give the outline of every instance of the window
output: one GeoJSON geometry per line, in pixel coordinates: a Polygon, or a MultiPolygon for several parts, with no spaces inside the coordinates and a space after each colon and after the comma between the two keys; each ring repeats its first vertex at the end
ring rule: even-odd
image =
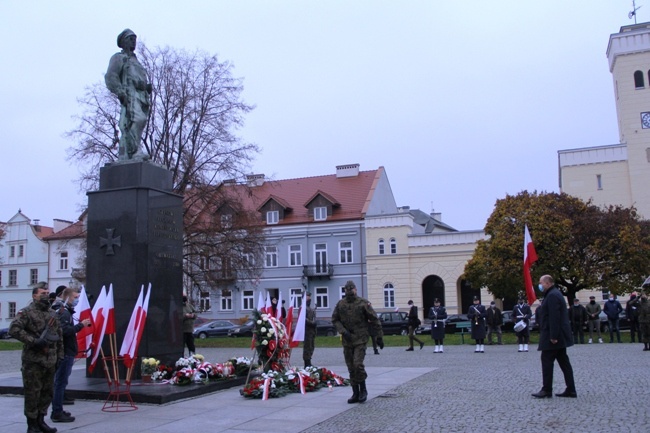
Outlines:
{"type": "Polygon", "coordinates": [[[38,269],[30,269],[30,285],[34,285],[38,283],[38,269]]]}
{"type": "Polygon", "coordinates": [[[352,257],[352,242],[350,241],[346,241],[342,242],[339,242],[340,263],[343,264],[347,263],[351,263],[353,262],[352,257]]]}
{"type": "Polygon", "coordinates": [[[19,257],[23,257],[24,255],[24,247],[23,245],[19,245],[18,256],[19,257]]]}
{"type": "Polygon", "coordinates": [[[279,211],[275,210],[277,211],[268,211],[266,214],[266,220],[267,224],[278,224],[279,220],[279,211]]]}
{"type": "Polygon", "coordinates": [[[314,261],[315,265],[315,270],[317,274],[327,274],[328,270],[327,255],[327,244],[320,243],[314,245],[314,249],[315,259],[314,261]]]}
{"type": "Polygon", "coordinates": [[[329,308],[328,295],[328,291],[327,287],[319,287],[321,288],[316,288],[316,307],[319,308],[329,308]]]}
{"type": "Polygon", "coordinates": [[[204,312],[206,311],[210,311],[211,307],[210,298],[210,292],[206,291],[205,292],[201,292],[199,300],[199,305],[200,311],[204,312]]]}
{"type": "Polygon", "coordinates": [[[255,263],[255,258],[253,254],[247,253],[243,253],[242,256],[242,260],[244,267],[249,268],[250,268],[254,267],[255,263]]]}
{"type": "Polygon", "coordinates": [[[16,317],[16,303],[14,302],[8,302],[8,306],[9,314],[8,318],[12,319],[16,317]]]}
{"type": "Polygon", "coordinates": [[[609,290],[605,289],[603,289],[602,291],[601,289],[602,296],[602,300],[607,301],[609,298],[609,294],[610,294],[609,290]]]}
{"type": "Polygon", "coordinates": [[[254,305],[253,301],[254,291],[252,290],[244,290],[242,293],[242,309],[245,310],[252,310],[254,309],[254,305]]]}
{"type": "Polygon", "coordinates": [[[277,247],[273,246],[269,246],[265,247],[265,267],[269,268],[278,266],[278,258],[277,247]]]}
{"type": "Polygon", "coordinates": [[[15,246],[10,246],[10,250],[9,257],[15,257],[15,246]]]}
{"type": "Polygon", "coordinates": [[[345,296],[345,290],[344,286],[340,286],[339,300],[344,298],[345,296]]]}
{"type": "Polygon", "coordinates": [[[320,221],[328,219],[327,218],[327,208],[325,207],[315,207],[314,210],[314,220],[320,221]]]}
{"type": "Polygon", "coordinates": [[[67,270],[68,268],[68,254],[66,251],[62,251],[60,254],[59,265],[59,270],[67,270]]]}
{"type": "Polygon", "coordinates": [[[301,266],[302,264],[302,246],[300,245],[290,245],[289,248],[289,265],[292,266],[301,266]]]}
{"type": "Polygon", "coordinates": [[[222,215],[221,216],[221,225],[222,227],[227,229],[232,227],[232,214],[224,214],[222,215]]]}
{"type": "Polygon", "coordinates": [[[395,238],[391,238],[390,241],[390,254],[397,254],[397,247],[395,238]]]}
{"type": "Polygon", "coordinates": [[[2,271],[0,271],[0,286],[2,286],[2,271]]]}
{"type": "Polygon", "coordinates": [[[599,173],[597,176],[596,174],[597,184],[597,188],[598,190],[602,190],[602,177],[599,173]]]}
{"type": "Polygon", "coordinates": [[[232,293],[231,295],[225,296],[222,295],[221,300],[221,311],[231,311],[232,309],[232,293]]]}
{"type": "Polygon", "coordinates": [[[9,270],[9,277],[8,286],[16,286],[17,284],[17,270],[9,270]]]}
{"type": "Polygon", "coordinates": [[[395,294],[394,287],[391,283],[386,283],[384,286],[383,290],[384,300],[384,308],[394,308],[395,306],[395,294]]]}
{"type": "Polygon", "coordinates": [[[302,301],[302,289],[298,288],[294,288],[296,289],[290,289],[290,307],[296,308],[300,308],[302,301]]]}
{"type": "Polygon", "coordinates": [[[384,239],[379,239],[378,242],[378,254],[380,255],[384,255],[385,253],[385,244],[384,239]]]}
{"type": "Polygon", "coordinates": [[[644,76],[642,71],[638,70],[634,72],[634,76],[635,88],[638,89],[644,88],[644,76]]]}

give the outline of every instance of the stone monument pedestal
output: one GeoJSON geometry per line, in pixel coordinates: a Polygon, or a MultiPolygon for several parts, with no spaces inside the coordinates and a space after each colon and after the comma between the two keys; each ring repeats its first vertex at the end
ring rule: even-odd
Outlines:
{"type": "MultiPolygon", "coordinates": [[[[150,282],[152,287],[144,333],[139,347],[138,356],[154,357],[165,364],[172,364],[183,354],[183,338],[181,328],[182,296],[183,214],[183,198],[172,192],[172,175],[169,170],[148,162],[111,163],[101,168],[99,190],[88,193],[86,290],[92,306],[103,286],[113,285],[117,347],[118,352],[142,285],[146,290],[150,282]]],[[[104,376],[100,360],[93,373],[93,377],[104,376]]],[[[107,336],[103,345],[105,355],[110,356],[107,336]]],[[[139,373],[140,362],[136,362],[136,373],[139,373]]]]}

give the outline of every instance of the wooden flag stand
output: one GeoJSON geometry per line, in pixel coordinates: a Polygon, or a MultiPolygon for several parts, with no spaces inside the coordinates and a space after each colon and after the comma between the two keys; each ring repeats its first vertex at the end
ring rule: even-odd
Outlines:
{"type": "Polygon", "coordinates": [[[130,394],[131,379],[133,367],[129,367],[126,371],[126,377],[124,383],[121,383],[119,376],[119,362],[123,361],[123,357],[114,355],[117,353],[116,342],[116,334],[110,334],[109,337],[111,356],[105,357],[102,349],[100,349],[104,369],[109,388],[109,394],[101,411],[108,412],[125,412],[137,410],[138,408],[134,403],[130,394]],[[125,396],[125,401],[121,401],[121,396],[125,396]]]}

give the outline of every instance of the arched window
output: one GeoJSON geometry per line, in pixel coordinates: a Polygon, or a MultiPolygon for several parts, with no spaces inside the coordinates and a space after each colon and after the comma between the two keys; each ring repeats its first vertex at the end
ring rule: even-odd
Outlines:
{"type": "Polygon", "coordinates": [[[384,302],[384,308],[394,308],[395,306],[395,293],[394,286],[390,283],[386,283],[383,288],[384,302]]]}
{"type": "Polygon", "coordinates": [[[644,88],[644,76],[642,72],[638,70],[634,72],[634,76],[635,88],[637,89],[644,88]]]}
{"type": "Polygon", "coordinates": [[[390,254],[397,254],[397,247],[396,240],[395,238],[391,238],[390,241],[390,254]]]}
{"type": "Polygon", "coordinates": [[[378,242],[378,254],[381,255],[385,254],[385,248],[384,239],[379,239],[378,242]]]}

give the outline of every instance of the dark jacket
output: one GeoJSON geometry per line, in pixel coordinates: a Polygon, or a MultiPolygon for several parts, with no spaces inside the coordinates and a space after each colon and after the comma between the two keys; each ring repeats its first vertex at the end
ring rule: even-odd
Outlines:
{"type": "Polygon", "coordinates": [[[615,300],[607,300],[603,306],[603,310],[607,316],[609,320],[615,320],[619,318],[619,314],[624,310],[618,300],[614,299],[615,300]]]}
{"type": "Polygon", "coordinates": [[[626,308],[625,309],[628,320],[633,321],[637,321],[638,319],[638,310],[640,298],[638,297],[634,297],[629,300],[626,304],[626,308]]]}
{"type": "Polygon", "coordinates": [[[588,315],[585,307],[579,304],[578,307],[574,305],[570,307],[569,312],[568,311],[570,321],[572,326],[578,327],[584,325],[588,319],[588,315]]]}
{"type": "Polygon", "coordinates": [[[418,311],[417,306],[413,305],[412,305],[409,310],[408,319],[409,327],[416,328],[421,324],[421,322],[418,316],[418,311]]]}
{"type": "Polygon", "coordinates": [[[552,350],[570,347],[573,345],[573,337],[567,314],[567,305],[563,295],[557,287],[553,286],[546,291],[541,306],[537,308],[536,313],[540,328],[540,332],[538,350],[552,350]],[[551,339],[557,340],[557,343],[552,344],[551,339]]]}
{"type": "Polygon", "coordinates": [[[472,304],[469,308],[468,313],[468,317],[471,322],[471,339],[481,339],[485,338],[487,333],[485,320],[486,316],[486,310],[484,306],[480,304],[476,305],[472,304]]]}
{"type": "Polygon", "coordinates": [[[513,309],[513,319],[515,323],[522,319],[528,325],[532,316],[532,310],[528,304],[524,303],[524,305],[516,304],[513,309]]]}
{"type": "Polygon", "coordinates": [[[73,319],[74,309],[67,304],[56,310],[59,318],[63,337],[64,356],[76,356],[78,352],[78,347],[76,333],[83,329],[84,325],[81,323],[74,324],[73,319]]]}
{"type": "Polygon", "coordinates": [[[428,318],[432,321],[431,326],[431,338],[441,340],[445,338],[445,320],[448,316],[445,306],[441,306],[435,307],[435,306],[430,308],[428,318]]]}
{"type": "Polygon", "coordinates": [[[487,311],[487,325],[490,326],[499,326],[503,324],[503,318],[501,310],[497,307],[496,306],[493,310],[490,306],[486,309],[487,311]]]}

